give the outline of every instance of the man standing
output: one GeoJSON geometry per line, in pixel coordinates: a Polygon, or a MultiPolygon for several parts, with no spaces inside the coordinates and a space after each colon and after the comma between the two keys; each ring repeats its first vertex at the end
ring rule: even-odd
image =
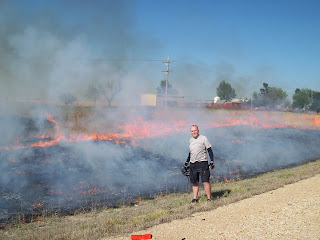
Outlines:
{"type": "Polygon", "coordinates": [[[192,203],[198,203],[199,181],[199,176],[201,176],[201,180],[204,186],[204,189],[207,196],[207,201],[211,201],[211,187],[209,182],[210,174],[210,169],[214,169],[214,156],[212,150],[212,146],[208,140],[205,136],[199,134],[199,129],[197,125],[192,125],[190,129],[192,137],[189,141],[189,153],[187,161],[185,163],[185,167],[186,169],[190,161],[190,180],[193,185],[192,190],[193,188],[193,198],[192,203]],[[208,163],[207,150],[210,157],[210,166],[208,163]]]}

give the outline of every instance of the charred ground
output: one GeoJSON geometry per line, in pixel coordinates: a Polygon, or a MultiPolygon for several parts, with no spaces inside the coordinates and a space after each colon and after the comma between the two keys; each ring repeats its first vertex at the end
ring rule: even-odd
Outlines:
{"type": "MultiPolygon", "coordinates": [[[[138,196],[151,198],[161,192],[185,192],[189,187],[188,179],[179,172],[186,158],[188,149],[187,142],[190,136],[188,132],[183,133],[179,132],[151,137],[133,139],[129,137],[119,140],[88,139],[74,141],[67,138],[57,141],[57,125],[46,118],[35,118],[11,116],[1,116],[2,125],[19,126],[13,129],[4,128],[0,131],[8,133],[9,138],[2,139],[0,153],[1,176],[0,193],[0,206],[3,210],[0,214],[1,221],[5,222],[13,218],[23,216],[29,216],[29,221],[34,216],[55,212],[61,214],[72,214],[79,209],[90,209],[107,206],[114,207],[123,204],[133,204],[138,196]],[[32,143],[45,143],[41,147],[32,143]],[[20,139],[17,143],[14,139],[20,139]]],[[[266,172],[300,164],[318,159],[320,155],[320,131],[316,129],[302,129],[290,127],[272,128],[257,128],[245,125],[234,125],[206,128],[201,131],[212,143],[215,156],[216,167],[212,172],[212,182],[236,180],[247,178],[266,172]]]]}

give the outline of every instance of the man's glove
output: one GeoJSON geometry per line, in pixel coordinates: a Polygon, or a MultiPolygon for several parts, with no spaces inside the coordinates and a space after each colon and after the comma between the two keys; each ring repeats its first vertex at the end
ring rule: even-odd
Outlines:
{"type": "Polygon", "coordinates": [[[190,167],[188,166],[182,166],[181,171],[184,176],[190,176],[190,167]]]}
{"type": "Polygon", "coordinates": [[[184,167],[186,171],[188,167],[188,162],[185,162],[184,167]]]}
{"type": "Polygon", "coordinates": [[[211,161],[209,165],[210,170],[211,169],[214,169],[214,161],[211,161]]]}

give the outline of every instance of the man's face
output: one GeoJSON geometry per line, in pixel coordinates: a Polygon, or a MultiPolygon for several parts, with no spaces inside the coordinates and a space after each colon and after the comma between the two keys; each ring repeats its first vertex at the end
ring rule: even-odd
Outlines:
{"type": "Polygon", "coordinates": [[[190,130],[191,131],[191,135],[195,138],[197,138],[199,135],[199,130],[196,126],[192,126],[190,130]]]}

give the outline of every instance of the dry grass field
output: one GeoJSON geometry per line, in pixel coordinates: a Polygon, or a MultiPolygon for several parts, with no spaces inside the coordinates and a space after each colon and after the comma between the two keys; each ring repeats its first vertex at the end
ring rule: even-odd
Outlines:
{"type": "MultiPolygon", "coordinates": [[[[212,194],[214,201],[208,205],[203,189],[200,192],[199,204],[193,205],[189,203],[192,198],[191,192],[170,194],[161,193],[153,199],[137,199],[136,205],[128,206],[124,205],[116,208],[97,208],[88,212],[81,208],[71,216],[62,216],[52,213],[48,214],[44,211],[42,216],[34,219],[31,223],[25,224],[22,215],[20,220],[0,225],[0,239],[8,240],[19,239],[25,240],[38,239],[66,239],[70,240],[87,239],[93,240],[131,233],[162,223],[170,222],[176,219],[182,219],[194,213],[212,210],[224,205],[236,202],[283,186],[292,183],[320,174],[320,159],[299,166],[278,170],[260,175],[250,179],[243,179],[238,181],[224,182],[212,184],[212,194]]],[[[204,110],[199,111],[220,116],[220,122],[230,118],[249,122],[257,116],[267,122],[278,123],[284,123],[289,126],[299,128],[320,129],[319,115],[313,113],[271,112],[258,112],[251,114],[246,111],[204,110]]],[[[58,121],[73,132],[86,132],[96,129],[90,129],[87,123],[95,116],[99,115],[99,111],[112,113],[117,110],[106,108],[95,109],[94,113],[91,107],[74,106],[76,107],[61,107],[58,111],[60,115],[58,121]]],[[[174,112],[152,111],[153,118],[173,118],[177,116],[187,116],[189,112],[185,109],[178,109],[174,112]]],[[[128,109],[122,111],[127,114],[128,109]]]]}

